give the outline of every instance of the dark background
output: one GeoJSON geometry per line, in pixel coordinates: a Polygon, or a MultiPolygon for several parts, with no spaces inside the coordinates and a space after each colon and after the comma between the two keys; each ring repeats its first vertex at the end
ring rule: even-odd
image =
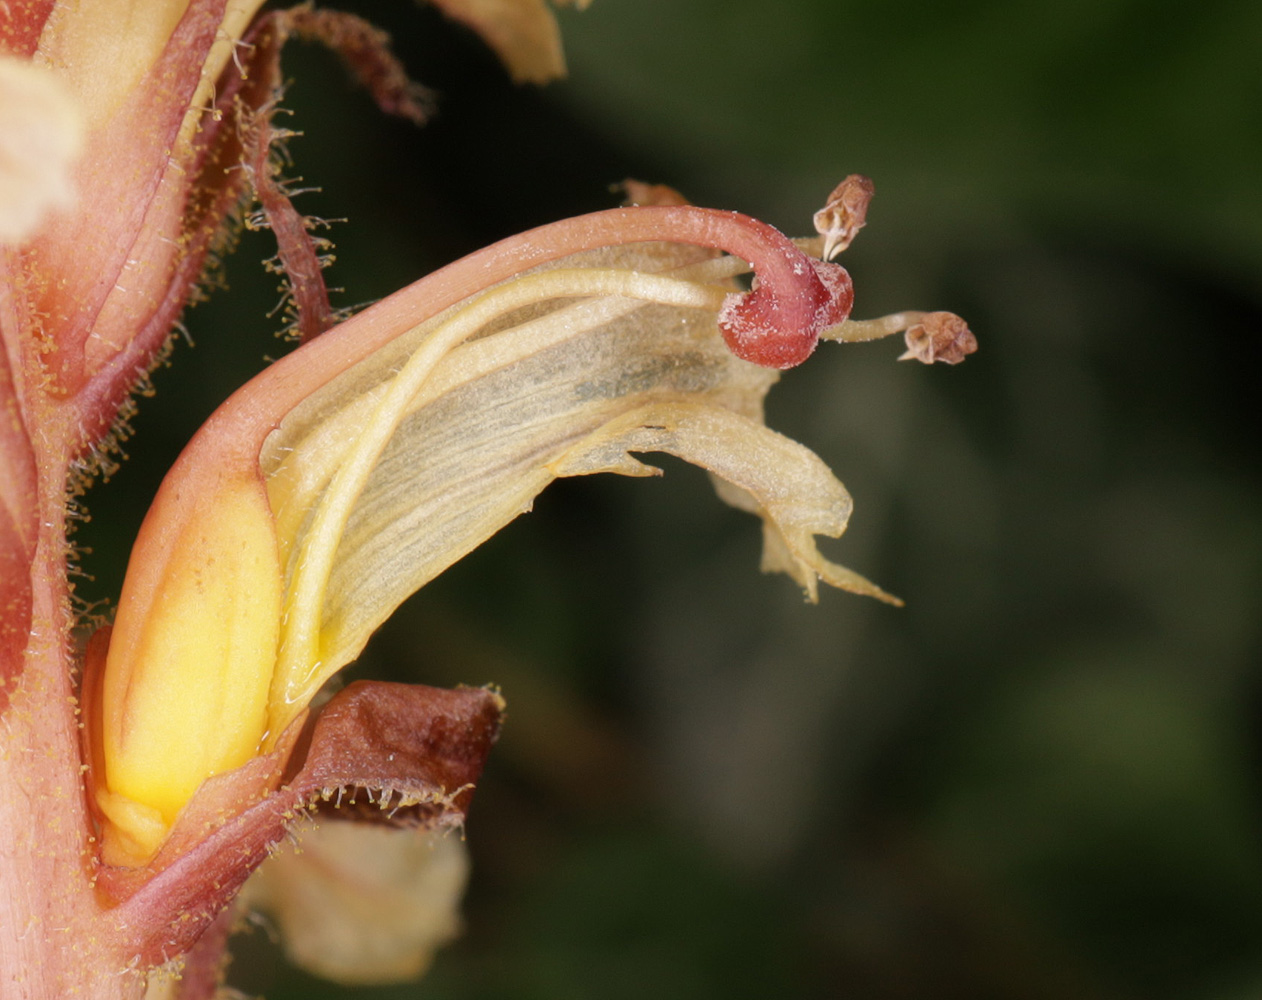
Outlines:
{"type": "MultiPolygon", "coordinates": [[[[877,181],[868,227],[846,256],[862,317],[909,307],[950,309],[969,318],[982,350],[959,369],[895,365],[898,344],[824,348],[772,392],[768,421],[824,456],[856,497],[852,530],[828,552],[908,600],[903,611],[835,592],[810,607],[786,578],[759,575],[757,522],[719,504],[700,472],[668,460],[665,480],[561,482],[525,517],[417,596],[378,636],[353,675],[502,685],[511,710],[467,827],[475,865],[464,936],[420,984],[340,993],[285,969],[263,933],[243,938],[233,982],[268,997],[574,998],[1201,998],[1262,997],[1262,672],[1259,661],[1262,465],[1254,429],[1262,327],[1262,5],[1250,2],[899,2],[868,0],[597,0],[587,13],[562,12],[571,79],[545,88],[515,88],[477,40],[424,6],[362,3],[360,11],[391,31],[411,72],[437,92],[437,115],[423,131],[379,115],[327,54],[295,44],[287,57],[294,171],[324,191],[301,198],[302,211],[335,219],[337,305],[365,303],[462,254],[519,229],[616,203],[608,186],[629,176],[673,185],[699,204],[740,209],[800,235],[836,180],[855,170],[877,181]]],[[[134,423],[133,459],[88,498],[85,600],[116,596],[126,549],[163,470],[199,422],[264,360],[281,352],[266,234],[246,234],[226,273],[229,288],[186,316],[195,349],[180,346],[134,423]]]]}

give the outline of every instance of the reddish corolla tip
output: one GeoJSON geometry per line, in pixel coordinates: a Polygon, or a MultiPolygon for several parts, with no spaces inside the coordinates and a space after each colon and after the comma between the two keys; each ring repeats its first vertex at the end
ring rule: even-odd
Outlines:
{"type": "Polygon", "coordinates": [[[764,367],[782,370],[799,365],[812,354],[823,331],[845,321],[850,315],[854,299],[853,284],[847,271],[839,265],[821,261],[801,255],[801,260],[793,262],[793,270],[801,276],[788,291],[773,290],[769,284],[758,284],[752,291],[728,295],[719,314],[718,325],[727,347],[739,358],[764,367]],[[805,272],[808,267],[814,270],[812,275],[805,272]]]}

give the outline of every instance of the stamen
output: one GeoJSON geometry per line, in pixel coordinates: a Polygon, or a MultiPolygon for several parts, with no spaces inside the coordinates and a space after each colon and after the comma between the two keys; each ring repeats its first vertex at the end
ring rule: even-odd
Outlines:
{"type": "Polygon", "coordinates": [[[849,320],[820,334],[822,339],[843,342],[860,342],[874,340],[905,331],[906,351],[898,360],[918,360],[925,364],[941,363],[955,365],[977,350],[978,344],[975,336],[961,317],[949,312],[934,312],[906,311],[864,321],[849,320]]]}
{"type": "Polygon", "coordinates": [[[918,311],[904,311],[869,320],[848,320],[821,333],[821,339],[849,343],[872,341],[902,332],[921,321],[926,314],[918,311]]]}

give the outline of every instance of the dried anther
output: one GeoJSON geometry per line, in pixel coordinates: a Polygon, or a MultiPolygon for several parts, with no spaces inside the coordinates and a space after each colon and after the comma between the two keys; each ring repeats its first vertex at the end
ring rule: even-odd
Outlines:
{"type": "Polygon", "coordinates": [[[858,174],[853,174],[846,177],[831,193],[824,207],[814,214],[813,220],[816,231],[824,238],[822,258],[829,261],[850,246],[859,230],[865,225],[867,208],[874,195],[874,184],[868,177],[858,174]]]}
{"type": "Polygon", "coordinates": [[[979,348],[976,338],[962,318],[950,312],[932,312],[924,315],[920,321],[906,330],[905,339],[907,350],[898,360],[916,359],[926,364],[941,363],[952,365],[960,363],[979,348]]]}

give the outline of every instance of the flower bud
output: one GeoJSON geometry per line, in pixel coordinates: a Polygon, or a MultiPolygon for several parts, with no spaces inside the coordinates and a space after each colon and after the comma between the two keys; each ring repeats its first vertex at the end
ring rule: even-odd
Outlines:
{"type": "MultiPolygon", "coordinates": [[[[102,692],[100,734],[105,786],[98,794],[98,804],[109,821],[106,831],[107,859],[117,862],[149,855],[158,846],[188,798],[206,778],[241,765],[256,754],[265,735],[268,696],[279,633],[282,581],[271,513],[261,483],[231,481],[195,506],[174,532],[143,532],[133,553],[108,654],[102,692]]],[[[159,504],[178,498],[160,496],[159,504]]]]}

